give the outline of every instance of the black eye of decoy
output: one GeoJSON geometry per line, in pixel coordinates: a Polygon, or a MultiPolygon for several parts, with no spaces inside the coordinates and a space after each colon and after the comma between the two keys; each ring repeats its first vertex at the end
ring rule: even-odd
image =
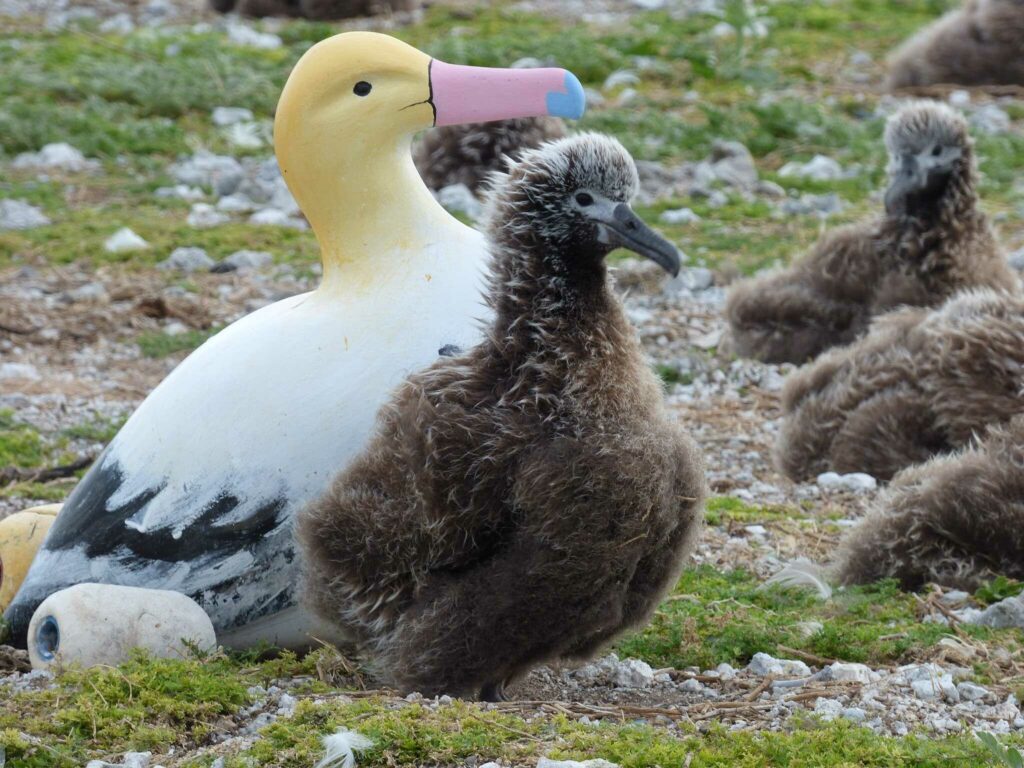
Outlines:
{"type": "Polygon", "coordinates": [[[364,97],[368,95],[372,91],[372,86],[369,82],[363,81],[359,81],[354,85],[353,91],[357,96],[364,97]]]}
{"type": "Polygon", "coordinates": [[[594,204],[594,198],[588,193],[584,192],[580,192],[575,195],[575,199],[578,204],[585,207],[594,204]]]}

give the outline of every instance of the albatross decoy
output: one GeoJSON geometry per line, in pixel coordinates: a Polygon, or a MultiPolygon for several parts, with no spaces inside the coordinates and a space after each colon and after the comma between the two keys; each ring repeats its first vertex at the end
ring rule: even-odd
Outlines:
{"type": "Polygon", "coordinates": [[[561,69],[488,69],[445,64],[387,35],[353,32],[330,37],[309,49],[294,67],[280,99],[275,122],[275,148],[284,178],[316,233],[322,252],[323,279],[316,291],[279,301],[232,324],[195,351],[147,397],[69,497],[5,618],[21,644],[34,608],[52,592],[85,581],[178,590],[196,599],[210,615],[223,643],[237,646],[263,640],[283,645],[307,644],[309,627],[295,606],[296,565],[291,521],[297,508],[324,490],[335,472],[360,451],[371,431],[376,410],[404,376],[433,362],[442,348],[471,346],[479,332],[478,320],[487,314],[480,294],[486,263],[483,237],[445,213],[421,181],[411,159],[412,135],[431,126],[545,115],[579,118],[584,108],[583,88],[573,75],[561,69]]]}

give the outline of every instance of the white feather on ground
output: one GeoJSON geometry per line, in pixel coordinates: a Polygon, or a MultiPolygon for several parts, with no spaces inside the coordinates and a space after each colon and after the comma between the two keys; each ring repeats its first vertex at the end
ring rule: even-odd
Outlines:
{"type": "Polygon", "coordinates": [[[334,734],[324,737],[325,756],[314,768],[354,768],[356,761],[354,753],[373,747],[373,740],[359,733],[342,728],[334,734]]]}
{"type": "Polygon", "coordinates": [[[797,588],[808,588],[816,592],[821,599],[828,600],[832,595],[832,588],[826,579],[826,572],[825,568],[805,558],[800,558],[789,563],[781,570],[771,577],[762,585],[762,589],[772,585],[797,588]]]}

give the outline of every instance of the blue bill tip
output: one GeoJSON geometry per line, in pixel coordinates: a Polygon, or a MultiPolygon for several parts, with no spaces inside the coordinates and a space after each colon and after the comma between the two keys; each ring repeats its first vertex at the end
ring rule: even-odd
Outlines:
{"type": "Polygon", "coordinates": [[[570,72],[566,71],[564,81],[565,93],[552,91],[547,94],[546,100],[547,112],[549,116],[559,117],[576,120],[582,117],[585,111],[586,103],[586,98],[582,83],[570,72]]]}

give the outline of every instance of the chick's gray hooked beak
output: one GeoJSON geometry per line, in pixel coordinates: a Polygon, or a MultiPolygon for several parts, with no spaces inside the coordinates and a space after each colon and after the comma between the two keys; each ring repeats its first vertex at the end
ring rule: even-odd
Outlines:
{"type": "Polygon", "coordinates": [[[889,185],[886,191],[884,200],[887,213],[891,215],[898,215],[906,211],[906,197],[923,186],[922,173],[917,158],[910,154],[902,156],[897,167],[891,174],[889,185]]]}
{"type": "Polygon", "coordinates": [[[619,203],[611,207],[600,206],[589,214],[600,224],[602,242],[618,247],[625,248],[653,261],[673,276],[678,276],[681,264],[681,256],[679,250],[670,242],[654,231],[638,217],[627,203],[619,203]]]}

